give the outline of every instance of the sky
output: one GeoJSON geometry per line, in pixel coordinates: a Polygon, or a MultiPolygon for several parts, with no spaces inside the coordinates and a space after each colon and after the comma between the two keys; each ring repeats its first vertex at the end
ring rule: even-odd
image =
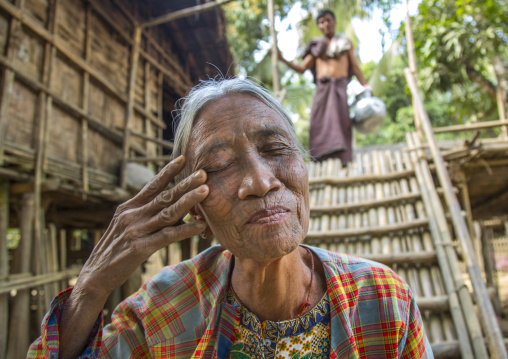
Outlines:
{"type": "MultiPolygon", "coordinates": [[[[351,21],[359,40],[358,56],[363,64],[371,61],[378,62],[383,55],[382,40],[379,30],[383,29],[388,34],[384,36],[387,50],[392,42],[389,32],[394,33],[398,30],[400,23],[405,17],[403,4],[400,4],[392,9],[390,13],[390,18],[393,26],[388,30],[382,20],[382,14],[380,10],[375,10],[370,19],[363,20],[355,18],[351,21]]],[[[283,22],[277,21],[275,27],[278,33],[277,40],[280,49],[284,57],[289,60],[294,60],[298,55],[298,34],[296,30],[296,25],[302,16],[302,10],[298,3],[291,10],[287,18],[283,22]]],[[[409,14],[414,15],[420,0],[409,0],[409,14]]]]}

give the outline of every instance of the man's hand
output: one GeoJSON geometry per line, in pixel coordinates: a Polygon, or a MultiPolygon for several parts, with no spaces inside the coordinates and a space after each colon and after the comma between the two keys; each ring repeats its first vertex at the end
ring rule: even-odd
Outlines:
{"type": "Polygon", "coordinates": [[[156,251],[170,244],[201,233],[206,227],[205,222],[197,222],[182,224],[181,219],[191,208],[206,198],[209,190],[205,184],[207,176],[203,170],[199,170],[170,189],[166,189],[170,181],[185,167],[185,158],[181,156],[171,162],[133,198],[119,206],[106,232],[94,248],[83,268],[64,308],[60,325],[59,358],[73,358],[79,355],[83,350],[91,330],[108,297],[114,289],[123,284],[140,264],[156,251]]]}

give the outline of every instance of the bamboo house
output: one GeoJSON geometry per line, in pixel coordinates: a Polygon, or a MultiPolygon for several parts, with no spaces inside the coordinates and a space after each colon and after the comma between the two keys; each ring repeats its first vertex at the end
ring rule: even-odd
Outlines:
{"type": "MultiPolygon", "coordinates": [[[[222,9],[199,5],[200,1],[76,0],[0,0],[0,289],[0,357],[17,358],[25,357],[28,344],[36,337],[41,317],[53,296],[68,285],[68,279],[76,275],[111,218],[117,205],[132,196],[167,160],[172,148],[173,128],[171,113],[176,100],[182,97],[201,79],[228,73],[234,65],[225,34],[225,18],[222,9]]],[[[140,285],[138,272],[127,291],[117,293],[111,306],[140,285]]]]}

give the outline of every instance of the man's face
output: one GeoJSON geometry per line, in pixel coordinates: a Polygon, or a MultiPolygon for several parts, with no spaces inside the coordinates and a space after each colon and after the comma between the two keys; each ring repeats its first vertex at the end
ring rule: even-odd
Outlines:
{"type": "Polygon", "coordinates": [[[317,24],[319,29],[325,36],[330,37],[334,35],[335,31],[336,22],[332,15],[328,13],[326,13],[317,20],[317,24]]]}
{"type": "Polygon", "coordinates": [[[227,249],[241,258],[248,258],[259,261],[271,261],[293,251],[303,240],[308,230],[309,214],[309,194],[307,169],[302,156],[290,133],[289,125],[278,113],[253,96],[245,94],[233,94],[206,105],[199,113],[193,128],[188,149],[188,163],[192,170],[204,169],[207,173],[208,197],[196,207],[196,212],[204,217],[219,242],[227,249]]]}

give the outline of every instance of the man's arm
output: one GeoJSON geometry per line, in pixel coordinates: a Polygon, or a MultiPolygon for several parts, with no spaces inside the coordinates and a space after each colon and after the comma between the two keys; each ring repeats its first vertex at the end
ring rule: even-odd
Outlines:
{"type": "Polygon", "coordinates": [[[351,68],[353,73],[361,84],[365,86],[369,85],[367,81],[366,81],[363,73],[359,66],[355,56],[353,47],[351,45],[351,47],[348,51],[348,55],[351,68]]]}
{"type": "Polygon", "coordinates": [[[315,58],[310,54],[307,55],[304,59],[302,63],[303,64],[296,64],[285,59],[284,59],[279,50],[278,55],[279,60],[286,64],[289,67],[295,71],[301,74],[303,74],[306,70],[310,69],[314,66],[315,62],[315,58]]]}

